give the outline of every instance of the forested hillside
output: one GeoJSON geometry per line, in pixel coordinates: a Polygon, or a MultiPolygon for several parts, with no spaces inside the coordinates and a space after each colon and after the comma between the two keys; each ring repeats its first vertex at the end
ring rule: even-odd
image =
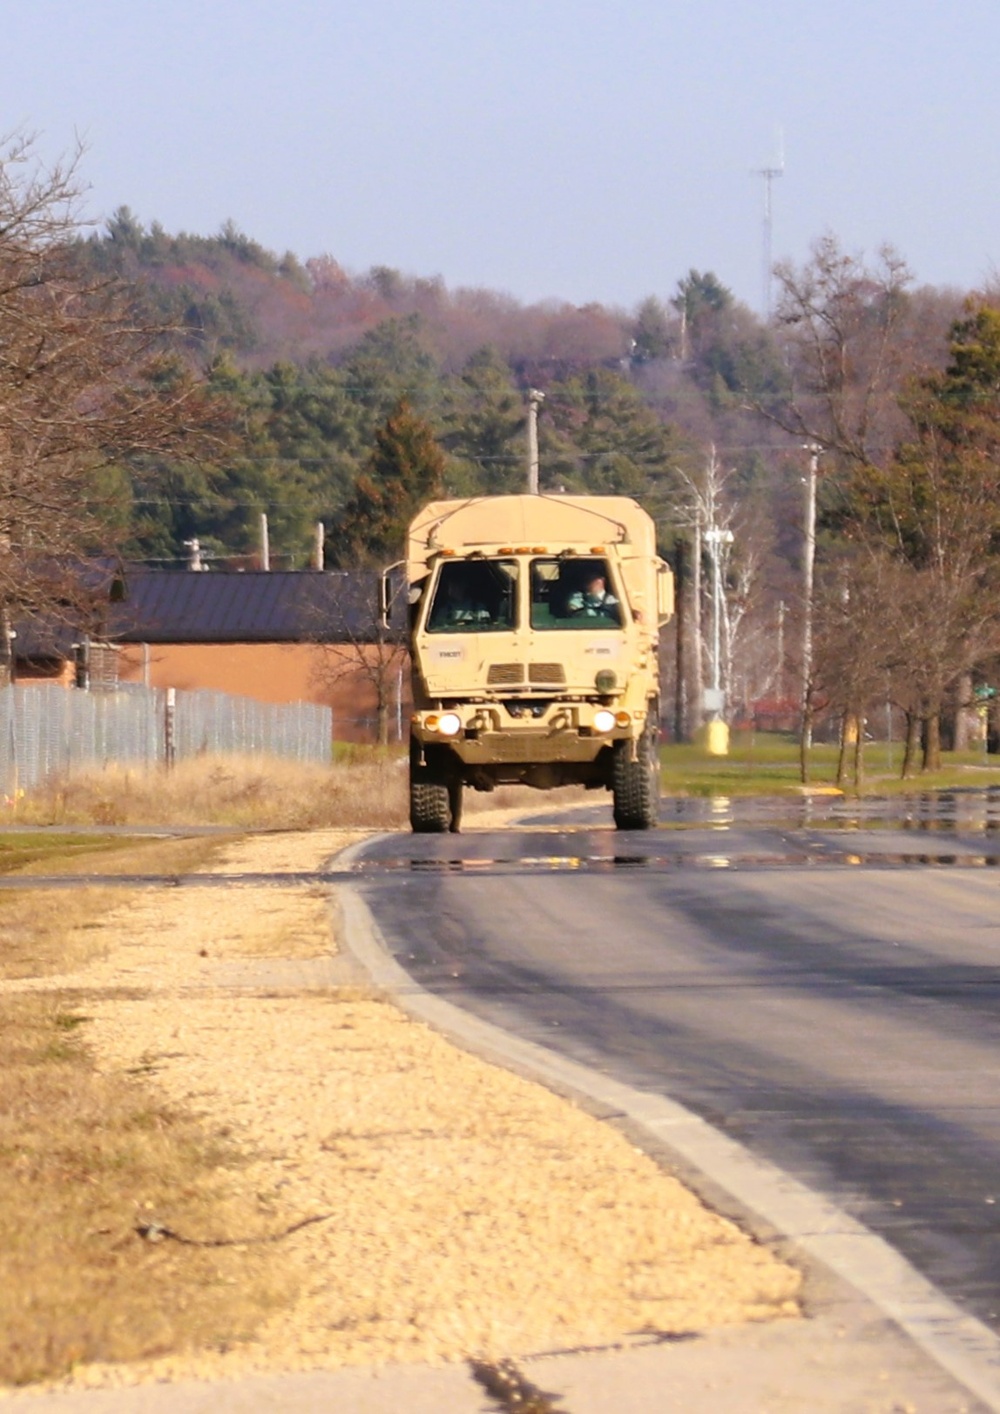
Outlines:
{"type": "MultiPolygon", "coordinates": [[[[525,393],[532,386],[546,394],[539,426],[542,486],[629,493],[648,501],[659,516],[666,543],[713,441],[743,490],[768,491],[778,472],[783,444],[748,406],[774,403],[786,390],[787,376],[777,344],[756,318],[711,273],[690,272],[664,301],[652,295],[633,311],[552,303],[528,306],[488,290],[449,290],[440,279],[410,278],[382,267],[351,277],[329,256],[306,262],[270,253],[231,227],[214,237],[170,236],[155,225],[147,231],[124,209],[82,248],[96,269],[123,276],[137,291],[147,318],[172,326],[185,357],[207,376],[210,391],[225,403],[239,435],[216,464],[139,460],[123,468],[132,557],[167,563],[183,560],[184,542],[196,536],[208,558],[249,557],[257,551],[259,512],[268,512],[272,555],[289,566],[307,563],[317,519],[328,526],[328,556],[336,564],[360,551],[357,522],[348,538],[336,532],[381,425],[401,401],[429,425],[445,454],[442,490],[455,494],[520,488],[525,476],[525,393]]],[[[371,553],[384,549],[375,534],[371,553]]]]}
{"type": "MultiPolygon", "coordinates": [[[[201,377],[202,422],[213,430],[196,451],[140,450],[114,460],[102,483],[127,557],[170,567],[184,563],[190,541],[198,540],[206,566],[256,562],[261,512],[268,518],[272,564],[308,566],[318,521],[326,527],[326,564],[343,566],[394,559],[409,512],[428,495],[499,492],[525,486],[527,390],[544,393],[539,423],[541,488],[633,494],[651,510],[698,619],[711,572],[702,532],[714,526],[721,581],[722,678],[731,712],[766,697],[807,702],[807,716],[861,720],[874,696],[906,713],[912,756],[922,738],[925,763],[933,764],[941,715],[965,701],[1000,649],[994,610],[1000,535],[1000,325],[993,294],[916,288],[902,258],[888,248],[868,259],[845,252],[831,235],[817,241],[807,262],[775,269],[775,315],[766,325],[711,272],[693,270],[631,310],[549,303],[524,306],[508,296],[381,268],[350,275],[329,256],[307,261],[272,254],[230,225],[213,237],[168,234],[120,210],[103,233],[77,242],[77,256],[92,278],[122,278],[143,324],[157,329],[174,368],[159,373],[161,389],[201,377]],[[817,492],[816,584],[802,574],[811,530],[802,486],[817,492]]],[[[706,673],[696,631],[689,697],[697,705],[706,673]]]]}

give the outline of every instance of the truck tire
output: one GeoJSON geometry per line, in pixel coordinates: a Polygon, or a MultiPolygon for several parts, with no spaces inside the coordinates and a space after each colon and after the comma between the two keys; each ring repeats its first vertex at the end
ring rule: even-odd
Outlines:
{"type": "Polygon", "coordinates": [[[413,833],[442,833],[448,830],[451,817],[448,787],[429,778],[422,769],[418,775],[411,772],[410,787],[410,822],[413,833]]]}
{"type": "Polygon", "coordinates": [[[448,788],[440,762],[422,759],[419,743],[411,739],[410,745],[409,774],[410,818],[411,828],[414,833],[442,833],[448,830],[451,814],[448,788]]]}
{"type": "Polygon", "coordinates": [[[631,743],[627,741],[616,742],[614,750],[612,786],[614,821],[617,829],[634,830],[654,828],[657,823],[659,795],[659,761],[653,735],[647,730],[636,744],[636,760],[631,759],[631,743]]]}

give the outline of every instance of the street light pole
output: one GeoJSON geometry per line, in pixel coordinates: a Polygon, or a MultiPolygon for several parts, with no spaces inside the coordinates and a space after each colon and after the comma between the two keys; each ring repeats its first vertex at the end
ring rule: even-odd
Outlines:
{"type": "MultiPolygon", "coordinates": [[[[721,696],[721,615],[720,592],[719,539],[720,532],[714,527],[706,532],[706,540],[710,547],[712,566],[713,633],[712,648],[712,686],[715,702],[719,703],[721,696]]],[[[720,716],[720,710],[717,705],[715,714],[720,716]]]]}
{"type": "Polygon", "coordinates": [[[711,755],[724,755],[728,753],[728,729],[724,717],[724,695],[721,684],[721,640],[722,600],[721,547],[732,543],[733,536],[730,531],[712,525],[704,531],[704,540],[709,549],[712,569],[712,687],[705,694],[705,705],[710,715],[706,727],[706,746],[711,755]]]}
{"type": "Polygon", "coordinates": [[[712,598],[713,610],[712,633],[712,685],[711,710],[716,718],[721,717],[722,705],[721,668],[721,631],[722,609],[721,546],[733,543],[733,534],[728,530],[712,526],[704,531],[704,539],[709,548],[712,567],[712,598]]]}

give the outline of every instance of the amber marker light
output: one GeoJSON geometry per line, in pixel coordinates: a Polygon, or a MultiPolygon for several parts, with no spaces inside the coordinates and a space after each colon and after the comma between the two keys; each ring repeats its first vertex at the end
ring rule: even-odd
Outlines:
{"type": "Polygon", "coordinates": [[[629,726],[631,722],[631,714],[626,711],[620,711],[615,714],[615,725],[620,728],[625,728],[629,726]]]}

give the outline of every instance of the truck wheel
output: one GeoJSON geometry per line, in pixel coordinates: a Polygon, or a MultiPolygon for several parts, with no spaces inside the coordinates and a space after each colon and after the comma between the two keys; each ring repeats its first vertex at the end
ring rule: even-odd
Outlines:
{"type": "Polygon", "coordinates": [[[429,779],[421,771],[421,777],[410,776],[410,822],[413,833],[442,833],[448,830],[451,813],[449,806],[449,795],[447,786],[429,779]]]}
{"type": "Polygon", "coordinates": [[[637,743],[636,760],[630,760],[630,742],[622,741],[615,743],[613,762],[613,811],[615,824],[618,829],[646,829],[655,827],[658,817],[659,785],[659,761],[653,735],[647,730],[637,743]]]}
{"type": "Polygon", "coordinates": [[[409,768],[410,820],[413,833],[442,833],[447,831],[451,814],[448,788],[439,762],[421,761],[420,746],[411,738],[409,768]]]}

